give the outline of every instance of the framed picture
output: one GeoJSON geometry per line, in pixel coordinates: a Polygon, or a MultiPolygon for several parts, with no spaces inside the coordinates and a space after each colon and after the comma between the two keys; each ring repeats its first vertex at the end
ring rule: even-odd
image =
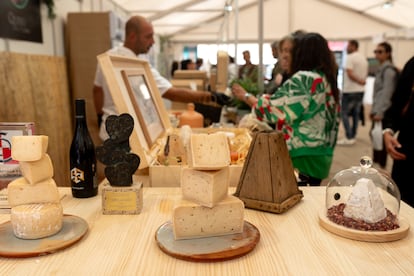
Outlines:
{"type": "Polygon", "coordinates": [[[138,69],[134,70],[122,70],[121,73],[124,81],[135,112],[137,116],[148,145],[153,145],[158,138],[165,132],[165,130],[160,118],[160,114],[159,114],[153,99],[149,91],[149,86],[147,81],[145,78],[145,71],[142,69],[138,69]]]}
{"type": "Polygon", "coordinates": [[[139,169],[145,168],[150,166],[156,157],[156,148],[158,139],[166,136],[167,130],[171,128],[168,113],[165,108],[162,98],[152,74],[151,69],[147,61],[139,59],[110,55],[106,53],[98,56],[98,61],[105,79],[107,83],[114,103],[119,114],[126,113],[130,114],[134,119],[134,130],[130,137],[130,141],[131,151],[140,156],[141,160],[139,169]]]}

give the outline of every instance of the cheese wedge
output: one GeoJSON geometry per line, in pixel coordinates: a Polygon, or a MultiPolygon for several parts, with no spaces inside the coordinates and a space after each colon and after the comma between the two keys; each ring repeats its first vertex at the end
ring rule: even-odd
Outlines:
{"type": "Polygon", "coordinates": [[[60,231],[62,227],[63,217],[63,209],[60,203],[56,204],[28,204],[16,206],[11,208],[11,222],[15,236],[22,239],[35,239],[42,238],[53,235],[60,231]]]}
{"type": "Polygon", "coordinates": [[[45,154],[47,150],[48,144],[48,136],[42,135],[36,135],[30,136],[13,136],[12,139],[12,150],[11,148],[12,159],[19,161],[36,161],[41,159],[45,154]]]}
{"type": "Polygon", "coordinates": [[[230,195],[220,202],[213,208],[204,207],[190,201],[183,200],[173,209],[173,229],[174,237],[176,240],[208,237],[239,233],[243,232],[244,218],[244,205],[242,201],[236,197],[230,195]]]}
{"type": "Polygon", "coordinates": [[[51,178],[33,185],[30,185],[24,177],[20,177],[9,183],[7,188],[8,192],[8,200],[11,207],[19,205],[27,204],[40,203],[60,203],[60,197],[58,189],[54,180],[51,178]]]}
{"type": "Polygon", "coordinates": [[[189,145],[188,163],[189,167],[200,170],[218,170],[230,165],[230,161],[231,162],[229,145],[227,136],[222,131],[217,133],[207,134],[191,134],[189,145]]]}
{"type": "Polygon", "coordinates": [[[21,161],[19,162],[21,171],[24,177],[28,182],[30,184],[34,184],[38,182],[40,182],[53,177],[53,165],[49,155],[45,154],[40,160],[36,161],[21,161]]]}
{"type": "Polygon", "coordinates": [[[182,168],[181,181],[181,186],[183,198],[194,202],[207,207],[213,207],[219,202],[226,197],[228,193],[229,179],[229,167],[226,167],[220,170],[208,171],[195,170],[187,167],[188,168],[182,168]]]}

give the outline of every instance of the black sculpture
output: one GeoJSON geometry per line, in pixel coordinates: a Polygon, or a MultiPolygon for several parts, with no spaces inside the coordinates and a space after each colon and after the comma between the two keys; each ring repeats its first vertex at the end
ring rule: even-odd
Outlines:
{"type": "Polygon", "coordinates": [[[133,117],[126,113],[117,116],[115,115],[110,115],[107,119],[105,123],[106,130],[110,138],[104,141],[103,145],[96,147],[96,153],[97,159],[105,165],[106,165],[104,173],[111,186],[131,186],[133,182],[132,176],[138,168],[140,163],[140,156],[130,152],[129,137],[133,131],[134,123],[133,117]]]}

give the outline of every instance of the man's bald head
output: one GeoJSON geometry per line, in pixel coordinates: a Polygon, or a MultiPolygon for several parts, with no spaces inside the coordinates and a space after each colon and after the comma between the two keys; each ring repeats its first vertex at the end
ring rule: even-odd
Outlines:
{"type": "Polygon", "coordinates": [[[147,20],[146,18],[137,15],[132,17],[126,22],[125,31],[125,37],[129,36],[127,35],[133,32],[138,33],[143,25],[146,24],[150,24],[147,20]]]}
{"type": "Polygon", "coordinates": [[[127,22],[125,28],[125,39],[124,46],[132,50],[136,54],[143,54],[148,52],[151,47],[154,43],[153,34],[153,28],[151,23],[144,17],[136,15],[138,16],[132,16],[127,22]]]}

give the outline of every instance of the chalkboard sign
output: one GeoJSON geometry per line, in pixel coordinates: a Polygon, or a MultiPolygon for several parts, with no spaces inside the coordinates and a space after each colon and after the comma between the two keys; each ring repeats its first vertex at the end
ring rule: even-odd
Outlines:
{"type": "Polygon", "coordinates": [[[42,34],[40,8],[40,0],[0,0],[0,38],[6,38],[43,43],[42,34]]]}

